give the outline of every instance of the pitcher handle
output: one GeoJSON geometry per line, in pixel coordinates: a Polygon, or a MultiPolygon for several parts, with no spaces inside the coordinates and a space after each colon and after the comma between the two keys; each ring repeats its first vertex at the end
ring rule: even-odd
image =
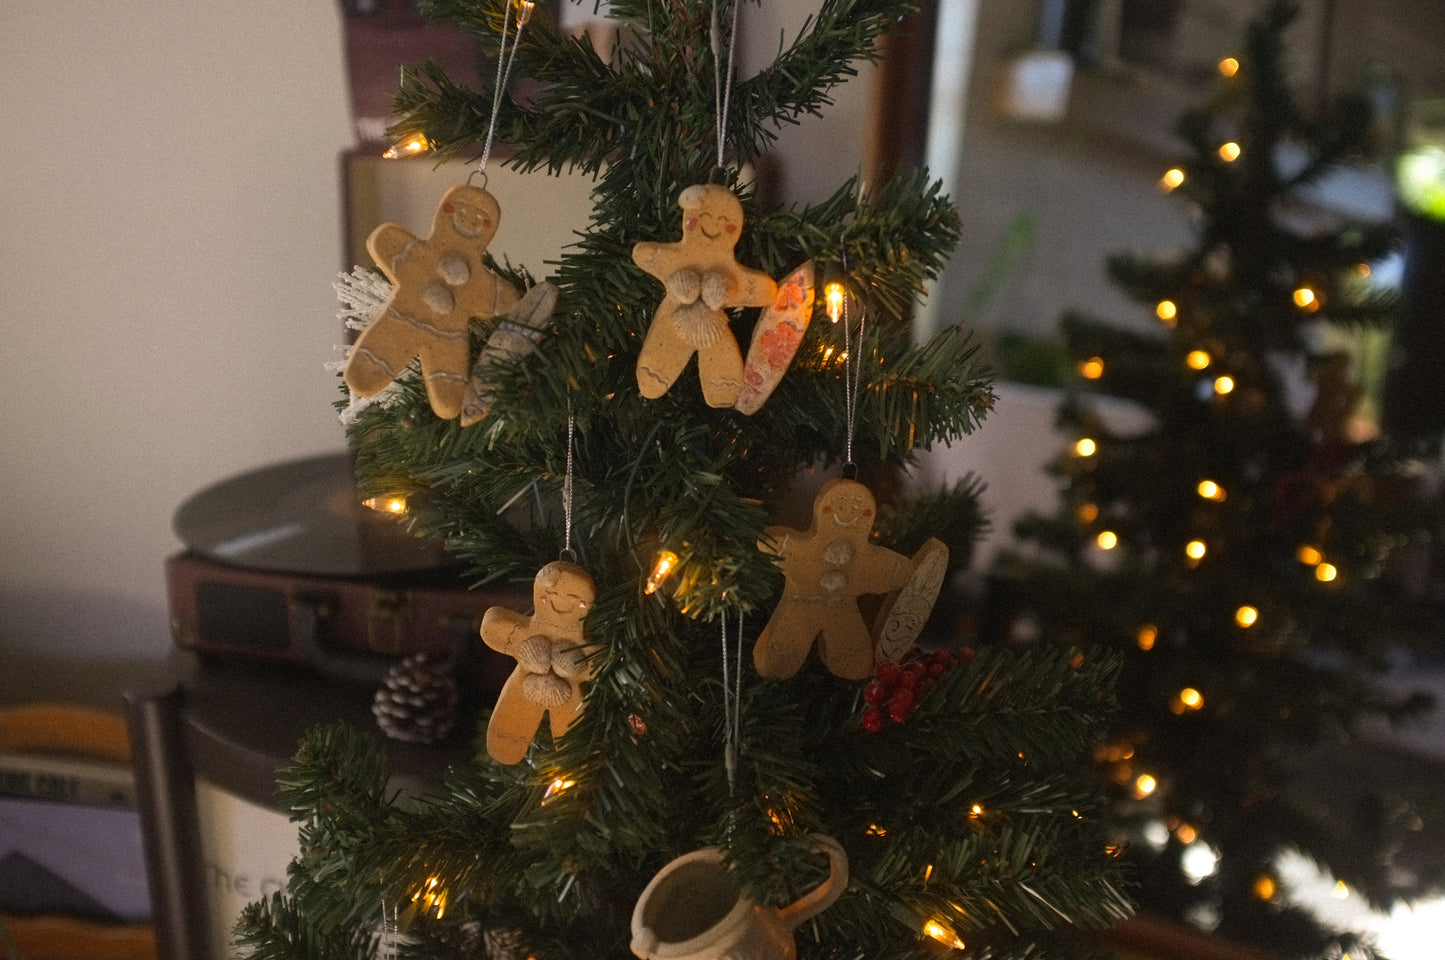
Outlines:
{"type": "Polygon", "coordinates": [[[819,886],[789,906],[778,909],[779,919],[786,928],[791,929],[831,906],[843,892],[848,882],[848,860],[845,850],[833,837],[816,833],[812,838],[815,849],[826,854],[829,861],[829,876],[819,886]]]}

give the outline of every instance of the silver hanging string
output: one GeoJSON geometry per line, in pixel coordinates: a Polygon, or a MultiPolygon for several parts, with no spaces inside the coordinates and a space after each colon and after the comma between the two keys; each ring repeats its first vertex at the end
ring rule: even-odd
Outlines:
{"type": "MultiPolygon", "coordinates": [[[[867,312],[860,310],[856,348],[853,341],[848,312],[849,295],[845,288],[842,310],[842,321],[845,337],[845,466],[854,467],[853,446],[855,437],[858,396],[861,384],[862,358],[856,354],[861,352],[867,312]]],[[[842,255],[843,277],[848,277],[846,253],[842,255]]]]}
{"type": "Polygon", "coordinates": [[[490,119],[478,170],[485,177],[487,164],[494,137],[502,96],[510,76],[521,34],[530,17],[535,4],[529,0],[520,0],[516,31],[512,35],[511,53],[509,57],[507,44],[513,0],[506,0],[499,48],[496,77],[493,94],[490,119]]]}
{"type": "Polygon", "coordinates": [[[740,696],[742,676],[743,616],[739,613],[737,642],[736,663],[730,670],[730,653],[728,645],[727,616],[725,610],[720,617],[724,718],[724,762],[730,797],[735,793],[738,743],[740,739],[740,696]]]}
{"type": "Polygon", "coordinates": [[[741,1],[734,0],[729,31],[726,65],[726,76],[724,76],[717,2],[711,7],[710,42],[713,58],[717,145],[717,168],[723,168],[725,161],[726,131],[726,119],[730,104],[730,96],[734,80],[734,59],[741,1]]]}
{"type": "Polygon", "coordinates": [[[570,559],[576,557],[572,546],[573,504],[575,417],[573,410],[572,399],[569,390],[568,402],[567,444],[565,470],[562,492],[564,523],[564,538],[563,559],[570,559]]]}

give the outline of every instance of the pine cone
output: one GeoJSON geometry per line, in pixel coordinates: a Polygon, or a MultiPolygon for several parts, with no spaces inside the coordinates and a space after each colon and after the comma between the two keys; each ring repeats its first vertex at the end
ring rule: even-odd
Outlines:
{"type": "Polygon", "coordinates": [[[459,697],[457,684],[451,676],[436,667],[427,653],[421,652],[407,657],[391,668],[374,698],[372,711],[381,729],[387,736],[400,741],[429,744],[443,739],[454,725],[459,697]]]}

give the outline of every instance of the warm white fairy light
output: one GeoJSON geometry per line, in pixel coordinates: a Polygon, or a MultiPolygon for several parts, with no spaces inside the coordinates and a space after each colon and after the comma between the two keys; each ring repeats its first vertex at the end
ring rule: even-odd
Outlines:
{"type": "Polygon", "coordinates": [[[964,950],[967,946],[950,927],[937,920],[928,920],[923,927],[923,933],[938,942],[957,950],[964,950]]]}
{"type": "Polygon", "coordinates": [[[1320,302],[1317,294],[1309,286],[1301,286],[1293,291],[1292,298],[1296,306],[1307,312],[1313,312],[1319,309],[1320,302]]]}
{"type": "Polygon", "coordinates": [[[1197,349],[1189,352],[1185,359],[1188,367],[1194,370],[1205,370],[1212,362],[1212,356],[1206,351],[1201,349],[1197,349]]]}
{"type": "Polygon", "coordinates": [[[1168,325],[1172,327],[1177,319],[1178,309],[1177,305],[1173,300],[1165,299],[1158,302],[1155,309],[1156,316],[1168,325]]]}
{"type": "Polygon", "coordinates": [[[1235,388],[1235,382],[1232,377],[1225,375],[1216,378],[1213,384],[1214,392],[1219,395],[1226,395],[1232,392],[1235,388]]]}
{"type": "Polygon", "coordinates": [[[1225,162],[1232,162],[1240,156],[1242,151],[1240,145],[1235,142],[1231,141],[1223,144],[1218,148],[1218,154],[1225,162]]]}
{"type": "Polygon", "coordinates": [[[417,133],[391,146],[382,156],[387,159],[398,159],[421,154],[431,149],[428,139],[422,133],[417,133]]]}
{"type": "Polygon", "coordinates": [[[1199,482],[1196,489],[1199,496],[1204,499],[1216,502],[1223,502],[1226,498],[1226,494],[1224,489],[1216,482],[1212,480],[1206,479],[1199,482]]]}
{"type": "Polygon", "coordinates": [[[1096,356],[1080,362],[1078,368],[1080,374],[1084,379],[1096,380],[1102,377],[1104,373],[1104,362],[1102,358],[1096,356]]]}
{"type": "Polygon", "coordinates": [[[645,588],[645,594],[650,595],[656,591],[676,567],[680,561],[677,554],[669,550],[660,550],[657,555],[653,569],[648,578],[645,588]]]}
{"type": "Polygon", "coordinates": [[[842,317],[845,300],[845,289],[842,283],[838,281],[831,281],[824,287],[824,299],[826,312],[832,322],[837,323],[842,317]]]}
{"type": "Polygon", "coordinates": [[[1218,70],[1224,77],[1232,77],[1236,75],[1240,67],[1239,61],[1233,57],[1225,57],[1218,62],[1217,66],[1218,70]]]}
{"type": "Polygon", "coordinates": [[[1186,544],[1185,549],[1185,554],[1190,560],[1197,561],[1202,560],[1207,552],[1207,545],[1201,540],[1195,539],[1186,544]]]}
{"type": "Polygon", "coordinates": [[[1186,175],[1182,169],[1175,167],[1165,172],[1161,177],[1159,182],[1161,187],[1167,192],[1171,191],[1182,185],[1186,179],[1186,175]]]}
{"type": "Polygon", "coordinates": [[[1119,538],[1115,532],[1108,530],[1103,530],[1095,537],[1095,542],[1098,547],[1103,550],[1112,550],[1118,546],[1119,538]]]}
{"type": "Polygon", "coordinates": [[[1238,626],[1246,628],[1254,626],[1258,622],[1259,612],[1257,608],[1251,605],[1242,605],[1235,611],[1235,621],[1238,626]]]}
{"type": "Polygon", "coordinates": [[[1084,437],[1077,440],[1073,447],[1075,454],[1081,457],[1088,457],[1094,455],[1097,450],[1097,443],[1091,438],[1084,437]]]}
{"type": "Polygon", "coordinates": [[[380,513],[399,515],[405,513],[407,508],[407,502],[405,498],[400,496],[380,496],[364,499],[363,504],[370,509],[380,513]]]}
{"type": "Polygon", "coordinates": [[[1138,776],[1134,782],[1134,794],[1137,799],[1141,799],[1154,793],[1158,786],[1157,778],[1147,773],[1138,776]]]}
{"type": "Polygon", "coordinates": [[[1145,623],[1138,628],[1135,635],[1135,642],[1138,649],[1146,652],[1152,650],[1158,638],[1158,628],[1153,624],[1145,623]]]}

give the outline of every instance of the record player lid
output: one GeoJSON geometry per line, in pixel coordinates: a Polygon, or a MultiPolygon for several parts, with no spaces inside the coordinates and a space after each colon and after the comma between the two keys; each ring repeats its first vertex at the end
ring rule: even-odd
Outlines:
{"type": "Polygon", "coordinates": [[[413,536],[394,519],[364,506],[355,485],[350,454],[344,451],[259,468],[209,486],[186,499],[174,513],[173,530],[191,551],[213,560],[247,568],[290,573],[358,577],[429,571],[453,565],[451,560],[436,543],[413,536]]]}

